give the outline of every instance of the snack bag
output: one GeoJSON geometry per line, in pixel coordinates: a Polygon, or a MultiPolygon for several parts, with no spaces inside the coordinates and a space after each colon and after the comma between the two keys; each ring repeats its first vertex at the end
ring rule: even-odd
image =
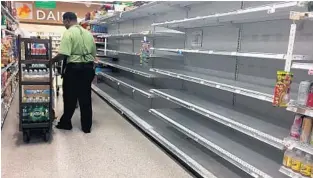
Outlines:
{"type": "Polygon", "coordinates": [[[274,91],[273,104],[273,106],[282,107],[286,107],[290,99],[290,94],[289,96],[290,90],[290,89],[293,77],[293,74],[289,72],[281,71],[277,71],[277,79],[274,91]]]}

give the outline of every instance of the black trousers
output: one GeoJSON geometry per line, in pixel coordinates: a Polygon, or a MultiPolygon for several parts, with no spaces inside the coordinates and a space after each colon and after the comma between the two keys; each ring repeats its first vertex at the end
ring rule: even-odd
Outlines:
{"type": "Polygon", "coordinates": [[[92,124],[92,113],[91,90],[91,84],[95,75],[95,72],[93,68],[93,64],[68,64],[66,68],[65,74],[63,76],[63,93],[64,109],[64,113],[60,120],[60,124],[66,127],[72,127],[71,120],[76,108],[77,101],[79,102],[81,114],[81,126],[84,131],[90,131],[92,124]]]}

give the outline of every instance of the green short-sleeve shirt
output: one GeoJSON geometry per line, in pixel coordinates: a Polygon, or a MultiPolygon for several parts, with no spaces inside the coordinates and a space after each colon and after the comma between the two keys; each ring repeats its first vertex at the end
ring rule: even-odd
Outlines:
{"type": "Polygon", "coordinates": [[[59,54],[62,54],[68,56],[67,63],[82,63],[93,62],[96,56],[96,46],[94,40],[94,39],[91,33],[80,26],[78,25],[74,25],[64,32],[59,48],[59,54]]]}

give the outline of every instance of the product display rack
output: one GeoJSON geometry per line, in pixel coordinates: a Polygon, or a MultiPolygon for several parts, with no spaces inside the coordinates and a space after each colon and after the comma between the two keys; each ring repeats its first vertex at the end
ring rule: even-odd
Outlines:
{"type": "Polygon", "coordinates": [[[14,25],[19,23],[17,19],[14,17],[13,12],[11,6],[11,2],[1,2],[1,114],[1,128],[2,128],[9,111],[16,92],[18,85],[18,75],[17,56],[18,58],[17,49],[17,38],[15,34],[15,30],[14,25]]]}
{"type": "MultiPolygon", "coordinates": [[[[98,77],[103,78],[104,83],[97,83],[92,86],[93,90],[119,110],[149,135],[157,140],[158,136],[166,137],[167,141],[160,144],[171,150],[172,154],[183,151],[178,157],[202,177],[240,177],[285,178],[299,175],[281,166],[284,151],[287,146],[312,154],[311,146],[286,139],[289,134],[293,119],[293,112],[307,115],[311,114],[310,108],[298,106],[295,102],[300,81],[310,79],[310,73],[313,55],[309,47],[312,42],[303,38],[304,33],[313,26],[311,19],[312,13],[307,12],[306,4],[301,2],[278,2],[270,4],[263,2],[234,2],[226,4],[222,2],[198,3],[191,2],[184,8],[183,3],[174,7],[164,2],[152,2],[146,5],[125,13],[129,18],[122,15],[118,18],[113,17],[101,19],[98,23],[107,23],[109,34],[98,37],[106,38],[104,49],[99,46],[98,53],[102,63],[114,69],[107,71],[100,72],[98,77]],[[273,102],[276,72],[282,70],[294,72],[295,78],[291,86],[290,102],[286,109],[272,107],[273,102]],[[151,43],[151,56],[148,66],[140,66],[139,61],[139,54],[140,41],[147,38],[151,43]],[[217,163],[213,161],[211,165],[205,164],[204,159],[224,162],[220,166],[232,171],[227,173],[217,171],[217,163]],[[138,12],[156,12],[158,16],[146,17],[138,12]],[[187,147],[198,146],[204,149],[193,152],[187,147]],[[169,35],[169,29],[181,31],[180,35],[175,34],[169,35]],[[296,20],[302,20],[303,26],[297,26],[296,20]],[[166,8],[172,9],[167,13],[163,13],[166,8]],[[165,23],[163,19],[173,19],[165,23]],[[160,125],[167,128],[160,130],[160,125]],[[146,94],[148,89],[152,95],[146,94]],[[209,151],[211,155],[207,155],[205,151],[209,151]],[[194,155],[202,155],[202,159],[194,155]],[[185,156],[192,158],[190,162],[185,156]],[[129,97],[119,97],[123,94],[129,97]],[[116,42],[114,47],[112,42],[116,42]]],[[[312,35],[307,34],[306,39],[311,39],[312,35]]]]}
{"type": "Polygon", "coordinates": [[[51,59],[52,53],[51,46],[52,48],[52,39],[38,39],[20,38],[19,36],[19,71],[21,71],[19,74],[19,111],[20,113],[19,118],[20,122],[19,127],[23,134],[23,138],[24,142],[29,142],[31,134],[33,130],[38,130],[42,131],[44,140],[49,141],[52,130],[52,124],[54,117],[54,109],[53,105],[55,97],[53,94],[53,64],[51,59]]]}

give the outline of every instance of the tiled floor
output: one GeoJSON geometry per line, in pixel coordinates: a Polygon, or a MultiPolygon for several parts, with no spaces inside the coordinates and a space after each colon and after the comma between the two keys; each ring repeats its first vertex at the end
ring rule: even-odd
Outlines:
{"type": "MultiPolygon", "coordinates": [[[[97,96],[93,94],[94,117],[92,134],[85,134],[80,131],[80,122],[78,109],[73,119],[73,131],[61,131],[54,128],[53,139],[50,143],[43,142],[40,138],[34,139],[28,144],[23,143],[22,139],[22,135],[18,130],[18,120],[17,115],[18,101],[16,96],[1,133],[1,152],[2,156],[1,160],[2,178],[104,178],[180,178],[191,177],[188,173],[159,148],[151,142],[145,137],[114,110],[97,96]]],[[[60,115],[62,107],[62,99],[57,105],[59,110],[58,115],[60,115]]]]}

